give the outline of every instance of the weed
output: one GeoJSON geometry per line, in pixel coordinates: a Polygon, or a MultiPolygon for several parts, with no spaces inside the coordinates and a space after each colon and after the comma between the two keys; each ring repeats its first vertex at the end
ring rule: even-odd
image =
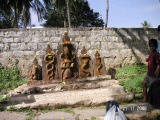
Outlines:
{"type": "Polygon", "coordinates": [[[26,120],[32,120],[34,116],[35,118],[36,114],[36,113],[33,109],[29,108],[23,108],[17,109],[13,107],[11,107],[7,110],[10,111],[18,112],[27,113],[27,116],[26,120]]]}
{"type": "Polygon", "coordinates": [[[44,113],[45,113],[49,112],[53,110],[51,107],[47,106],[45,107],[41,107],[36,110],[44,113]]]}
{"type": "Polygon", "coordinates": [[[13,68],[9,68],[2,66],[0,63],[0,92],[1,96],[3,94],[7,94],[7,92],[14,89],[20,85],[26,83],[26,80],[21,78],[19,70],[20,69],[16,66],[11,67],[13,68]]]}
{"type": "Polygon", "coordinates": [[[145,65],[135,65],[131,66],[128,66],[118,69],[116,74],[116,78],[121,79],[123,79],[120,82],[121,85],[124,86],[125,90],[130,92],[137,93],[142,92],[142,88],[141,83],[143,80],[146,74],[147,66],[145,65]]]}
{"type": "Polygon", "coordinates": [[[97,120],[97,118],[93,116],[92,115],[91,120],[97,120]]]}
{"type": "Polygon", "coordinates": [[[147,70],[147,66],[143,64],[142,65],[136,64],[135,65],[123,67],[124,68],[117,69],[116,74],[116,78],[119,79],[126,79],[131,76],[135,77],[135,76],[144,74],[144,72],[145,74],[147,70]]]}
{"type": "Polygon", "coordinates": [[[7,100],[9,97],[9,95],[0,95],[0,103],[3,101],[7,100]]]}
{"type": "Polygon", "coordinates": [[[72,108],[59,108],[61,109],[57,109],[55,110],[60,111],[73,114],[74,116],[75,112],[72,110],[70,109],[72,108]]]}

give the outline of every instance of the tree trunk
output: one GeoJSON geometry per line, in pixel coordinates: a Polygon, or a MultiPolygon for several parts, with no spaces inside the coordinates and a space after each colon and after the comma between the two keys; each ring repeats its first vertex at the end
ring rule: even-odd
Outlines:
{"type": "Polygon", "coordinates": [[[109,0],[106,0],[106,21],[105,28],[107,28],[108,24],[108,19],[109,7],[109,0]]]}
{"type": "Polygon", "coordinates": [[[30,17],[29,24],[30,28],[32,28],[31,19],[30,17]]]}
{"type": "Polygon", "coordinates": [[[68,22],[69,28],[71,28],[71,24],[70,15],[70,0],[67,0],[67,10],[68,22]]]}
{"type": "Polygon", "coordinates": [[[18,12],[17,5],[14,1],[14,15],[15,19],[13,24],[14,28],[18,28],[18,12]]]}
{"type": "Polygon", "coordinates": [[[64,14],[64,28],[66,28],[66,13],[65,9],[63,10],[64,14]]]}

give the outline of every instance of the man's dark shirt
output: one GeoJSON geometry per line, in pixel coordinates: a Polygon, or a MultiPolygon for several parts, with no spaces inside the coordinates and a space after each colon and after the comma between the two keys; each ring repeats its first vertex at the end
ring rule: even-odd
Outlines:
{"type": "Polygon", "coordinates": [[[148,70],[147,75],[153,78],[155,78],[156,77],[155,72],[157,68],[157,67],[160,63],[159,57],[159,53],[156,51],[152,52],[149,54],[149,57],[147,61],[148,63],[148,70]]]}

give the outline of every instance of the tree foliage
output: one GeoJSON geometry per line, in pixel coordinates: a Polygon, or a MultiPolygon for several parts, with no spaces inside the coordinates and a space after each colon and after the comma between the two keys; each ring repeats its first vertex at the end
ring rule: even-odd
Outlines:
{"type": "Polygon", "coordinates": [[[1,11],[0,16],[3,16],[3,20],[5,20],[2,22],[7,22],[5,18],[6,17],[11,20],[12,25],[10,27],[18,28],[18,26],[19,28],[22,24],[26,29],[27,25],[31,24],[31,9],[34,12],[36,12],[39,22],[40,21],[42,20],[45,13],[45,6],[50,5],[51,5],[51,0],[43,0],[44,5],[42,4],[42,0],[0,0],[0,9],[2,12],[1,11]],[[3,13],[4,15],[1,14],[3,13]]]}
{"type": "MultiPolygon", "coordinates": [[[[70,8],[71,12],[70,10],[70,15],[72,23],[72,27],[81,27],[79,26],[86,27],[103,27],[104,25],[104,23],[99,13],[97,12],[93,12],[93,9],[90,8],[88,2],[89,1],[80,1],[82,2],[77,2],[70,8]]],[[[64,11],[63,10],[67,10],[63,8],[61,12],[61,10],[55,8],[53,9],[48,9],[46,14],[44,18],[47,21],[42,25],[45,27],[63,27],[64,23],[64,21],[65,21],[69,22],[68,21],[66,18],[66,12],[64,11]]],[[[69,26],[68,23],[67,26],[69,26]]]]}
{"type": "Polygon", "coordinates": [[[5,29],[14,27],[12,26],[12,22],[8,16],[4,14],[4,12],[0,10],[0,29],[5,29]]]}
{"type": "Polygon", "coordinates": [[[142,28],[147,29],[147,28],[151,28],[152,27],[151,24],[152,23],[150,23],[146,20],[142,23],[140,24],[142,24],[142,28]]]}
{"type": "MultiPolygon", "coordinates": [[[[64,15],[67,14],[68,22],[68,27],[71,28],[71,21],[72,23],[71,16],[71,9],[76,6],[77,3],[87,1],[85,0],[53,0],[53,4],[56,5],[54,7],[60,11],[64,13],[64,15]]],[[[66,27],[66,16],[64,16],[64,27],[66,27]]]]}

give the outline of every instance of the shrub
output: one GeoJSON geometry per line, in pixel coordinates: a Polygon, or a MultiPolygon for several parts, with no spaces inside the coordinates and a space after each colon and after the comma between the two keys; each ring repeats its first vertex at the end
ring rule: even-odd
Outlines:
{"type": "Polygon", "coordinates": [[[116,74],[116,78],[119,79],[127,79],[131,77],[131,76],[135,76],[139,75],[146,74],[147,70],[147,66],[143,64],[134,64],[136,65],[126,66],[122,68],[118,69],[117,68],[116,74]]]}
{"type": "Polygon", "coordinates": [[[127,91],[136,93],[138,92],[142,92],[142,88],[141,83],[143,80],[146,74],[147,66],[145,65],[141,65],[135,64],[137,65],[128,66],[118,69],[116,74],[116,78],[121,79],[120,82],[121,85],[125,87],[123,88],[127,91]]]}
{"type": "Polygon", "coordinates": [[[13,68],[9,68],[2,66],[0,63],[0,92],[1,96],[3,94],[7,94],[7,92],[14,89],[20,85],[26,82],[26,80],[25,80],[20,77],[20,73],[18,67],[16,66],[11,67],[13,68]]]}

